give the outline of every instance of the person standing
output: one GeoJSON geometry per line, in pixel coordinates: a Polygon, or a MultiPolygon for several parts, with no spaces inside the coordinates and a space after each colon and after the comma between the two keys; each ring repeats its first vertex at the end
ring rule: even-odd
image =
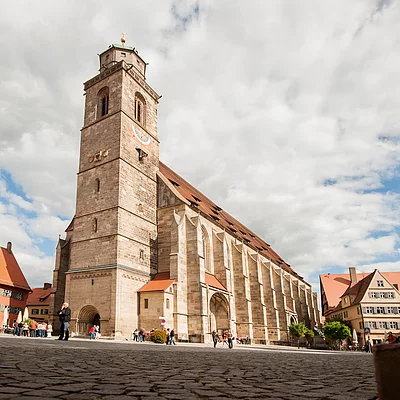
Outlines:
{"type": "Polygon", "coordinates": [[[170,331],[169,327],[166,331],[166,345],[169,345],[170,343],[170,331]]]}
{"type": "Polygon", "coordinates": [[[96,339],[96,335],[95,326],[94,324],[90,329],[89,331],[90,335],[90,340],[94,340],[96,339]]]}
{"type": "Polygon", "coordinates": [[[30,333],[30,337],[36,337],[36,333],[37,325],[36,321],[32,320],[31,321],[29,327],[30,333]]]}
{"type": "Polygon", "coordinates": [[[59,340],[63,340],[68,341],[69,339],[69,332],[71,315],[71,311],[68,303],[63,303],[61,309],[58,313],[60,321],[60,335],[58,339],[59,340]]]}
{"type": "Polygon", "coordinates": [[[233,347],[233,336],[231,331],[228,331],[227,336],[228,342],[228,346],[231,350],[233,347]]]}

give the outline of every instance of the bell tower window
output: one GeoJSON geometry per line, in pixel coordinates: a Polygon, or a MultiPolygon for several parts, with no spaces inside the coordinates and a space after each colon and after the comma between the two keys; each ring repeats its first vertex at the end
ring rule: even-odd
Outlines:
{"type": "Polygon", "coordinates": [[[97,118],[100,118],[108,114],[109,104],[109,91],[108,87],[104,87],[99,91],[98,95],[97,114],[97,118]]]}
{"type": "Polygon", "coordinates": [[[137,92],[135,95],[135,120],[141,124],[143,126],[145,126],[146,105],[144,97],[139,93],[137,92]]]}

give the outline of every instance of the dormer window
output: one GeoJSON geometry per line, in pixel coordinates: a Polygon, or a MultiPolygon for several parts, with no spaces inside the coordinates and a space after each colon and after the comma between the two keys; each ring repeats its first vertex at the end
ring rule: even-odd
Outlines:
{"type": "Polygon", "coordinates": [[[145,111],[146,105],[144,97],[139,93],[137,92],[135,95],[135,120],[141,124],[143,126],[145,126],[145,111]]]}
{"type": "Polygon", "coordinates": [[[109,91],[108,87],[104,87],[99,91],[98,95],[97,114],[97,118],[100,118],[108,114],[109,104],[109,91]]]}

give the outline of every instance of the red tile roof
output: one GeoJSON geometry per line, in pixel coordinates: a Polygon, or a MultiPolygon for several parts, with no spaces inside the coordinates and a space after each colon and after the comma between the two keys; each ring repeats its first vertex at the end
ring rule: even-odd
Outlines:
{"type": "MultiPolygon", "coordinates": [[[[347,274],[326,274],[320,275],[321,284],[324,290],[327,300],[329,307],[337,307],[340,301],[340,297],[346,292],[350,285],[350,276],[347,272],[347,274]]],[[[400,272],[381,272],[382,275],[393,284],[398,284],[400,289],[400,272]]],[[[367,277],[373,273],[357,273],[357,279],[358,283],[355,285],[353,285],[353,288],[362,280],[367,277]]]]}
{"type": "Polygon", "coordinates": [[[22,271],[19,266],[17,261],[14,256],[12,252],[10,253],[6,248],[0,247],[0,284],[2,284],[13,287],[23,289],[30,291],[31,290],[26,280],[22,271]]]}
{"type": "Polygon", "coordinates": [[[374,274],[375,273],[371,273],[359,281],[354,285],[349,287],[343,294],[342,297],[348,295],[355,296],[354,301],[353,299],[352,304],[357,304],[360,302],[368,288],[373,278],[374,274]]]}
{"type": "Polygon", "coordinates": [[[138,292],[162,291],[164,291],[168,289],[175,281],[168,278],[170,277],[169,273],[159,273],[150,281],[144,285],[141,289],[138,290],[138,292]]]}
{"type": "Polygon", "coordinates": [[[30,293],[27,299],[27,306],[38,305],[49,306],[50,304],[50,295],[52,291],[52,287],[45,289],[42,287],[40,288],[32,288],[32,293],[30,293]]]}
{"type": "Polygon", "coordinates": [[[172,184],[182,197],[183,197],[190,203],[191,207],[201,212],[203,216],[220,226],[230,234],[242,241],[254,250],[281,267],[288,272],[300,279],[302,279],[270,246],[270,245],[214,203],[203,194],[164,164],[160,161],[159,166],[160,173],[172,184]]]}
{"type": "Polygon", "coordinates": [[[214,275],[207,273],[205,275],[205,283],[210,286],[226,291],[228,290],[222,285],[222,284],[214,275]]]}

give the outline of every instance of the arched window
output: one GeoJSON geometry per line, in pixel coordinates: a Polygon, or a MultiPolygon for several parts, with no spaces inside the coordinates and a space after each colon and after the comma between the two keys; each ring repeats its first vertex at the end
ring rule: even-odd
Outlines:
{"type": "Polygon", "coordinates": [[[205,271],[211,273],[211,269],[210,250],[210,241],[208,233],[204,225],[201,226],[202,232],[203,252],[205,268],[205,271]]]}
{"type": "Polygon", "coordinates": [[[139,92],[135,92],[135,119],[143,126],[145,126],[146,114],[146,103],[144,98],[139,92]]]}
{"type": "Polygon", "coordinates": [[[96,193],[99,193],[100,191],[100,179],[98,178],[96,178],[95,183],[95,189],[96,193]]]}
{"type": "Polygon", "coordinates": [[[108,87],[104,87],[98,92],[97,113],[97,118],[100,118],[108,114],[109,104],[109,91],[108,87]]]}

